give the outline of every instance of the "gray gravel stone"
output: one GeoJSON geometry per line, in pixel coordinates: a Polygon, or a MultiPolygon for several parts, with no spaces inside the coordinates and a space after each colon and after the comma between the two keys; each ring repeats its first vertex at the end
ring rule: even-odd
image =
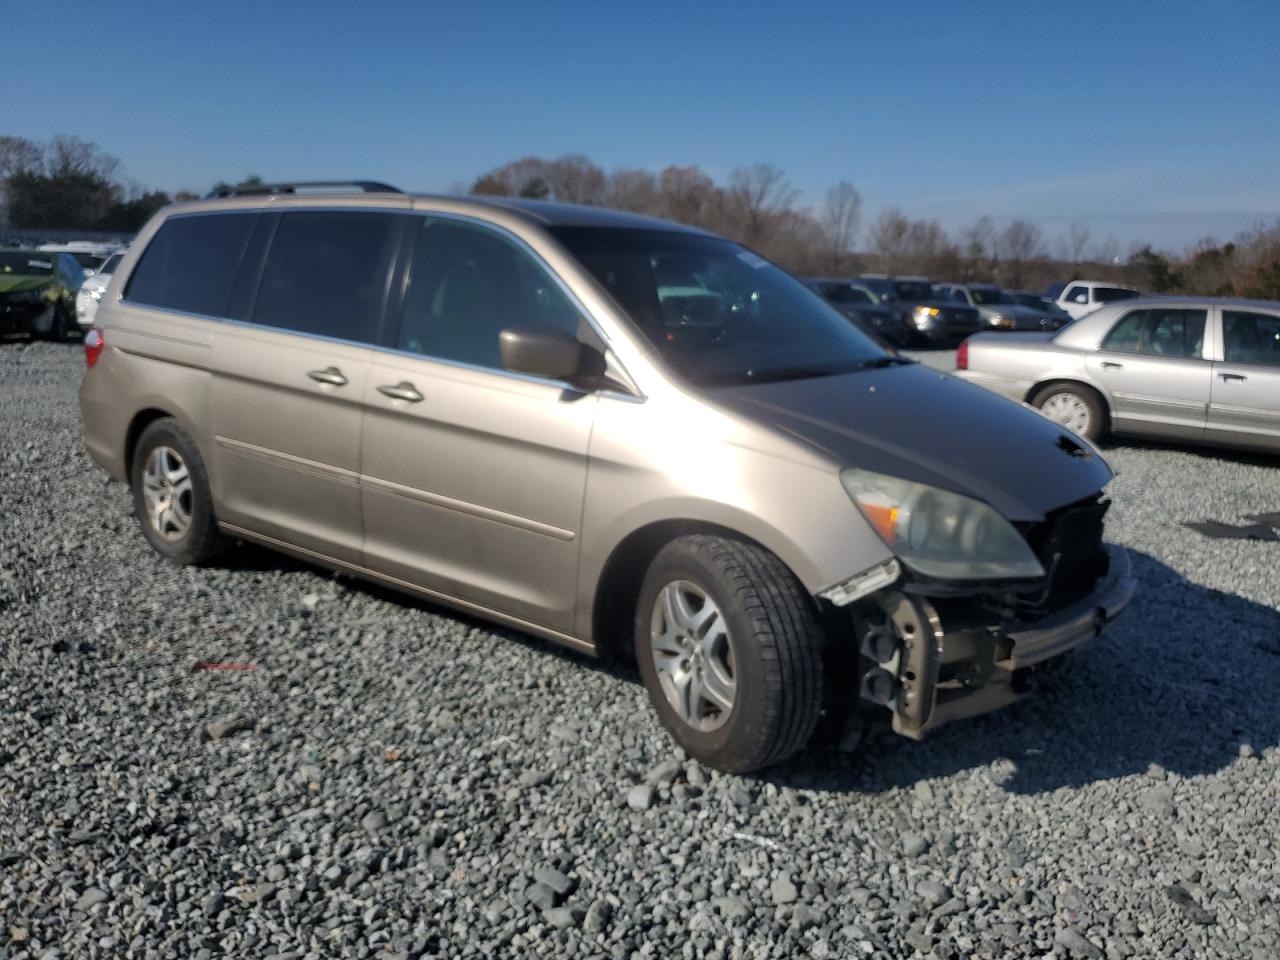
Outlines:
{"type": "Polygon", "coordinates": [[[1279,544],[1207,540],[1179,523],[1280,510],[1280,462],[1224,452],[1109,441],[1101,451],[1114,468],[1108,536],[1129,549],[1140,588],[1129,610],[1096,639],[1041,676],[1029,698],[990,716],[960,721],[917,744],[892,735],[878,719],[863,728],[854,755],[835,750],[843,723],[830,716],[825,738],[780,767],[745,778],[701,767],[674,748],[627,665],[600,667],[526,637],[247,547],[206,568],[183,568],[158,558],[140,537],[125,485],[105,482],[84,451],[76,393],[84,364],[77,346],[0,341],[0,919],[0,955],[7,957],[341,957],[507,956],[916,958],[1077,956],[1057,931],[1067,926],[1109,957],[1280,957],[1280,824],[1271,792],[1280,778],[1280,717],[1273,708],[1280,615],[1279,544]],[[211,737],[211,723],[252,717],[254,732],[211,737]],[[204,662],[253,664],[252,671],[190,670],[204,662]],[[772,885],[784,873],[795,898],[775,904],[772,885]],[[565,894],[540,881],[547,869],[572,881],[565,894]],[[108,898],[84,911],[75,905],[92,887],[108,898]]]}
{"type": "Polygon", "coordinates": [[[631,788],[627,795],[627,805],[634,811],[641,812],[649,809],[654,800],[655,792],[653,785],[645,783],[631,788]]]}
{"type": "Polygon", "coordinates": [[[1071,956],[1087,958],[1091,960],[1103,960],[1105,955],[1102,949],[1073,928],[1068,927],[1057,930],[1054,936],[1054,943],[1066,949],[1071,956]]]}
{"type": "Polygon", "coordinates": [[[799,896],[799,892],[788,874],[782,873],[775,877],[770,886],[770,894],[774,903],[780,905],[794,903],[799,896]]]}

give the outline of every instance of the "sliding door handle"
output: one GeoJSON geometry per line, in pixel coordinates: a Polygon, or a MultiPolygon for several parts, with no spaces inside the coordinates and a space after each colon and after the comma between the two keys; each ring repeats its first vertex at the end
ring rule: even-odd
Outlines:
{"type": "Polygon", "coordinates": [[[315,381],[326,384],[337,386],[343,386],[349,383],[347,379],[338,368],[333,365],[322,370],[314,370],[308,371],[308,376],[315,381]]]}
{"type": "Polygon", "coordinates": [[[378,391],[388,397],[414,403],[422,401],[425,397],[409,381],[403,381],[394,385],[381,385],[377,387],[378,391]]]}
{"type": "Polygon", "coordinates": [[[1220,373],[1219,377],[1225,382],[1233,381],[1240,382],[1244,381],[1248,378],[1244,375],[1233,373],[1220,373]]]}
{"type": "Polygon", "coordinates": [[[1117,362],[1107,361],[1102,361],[1101,364],[1102,369],[1107,370],[1116,370],[1123,369],[1123,364],[1117,362]]]}

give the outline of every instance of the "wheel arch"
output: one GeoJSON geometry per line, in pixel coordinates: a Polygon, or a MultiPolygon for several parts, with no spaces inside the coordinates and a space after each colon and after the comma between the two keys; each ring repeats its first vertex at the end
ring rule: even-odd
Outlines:
{"type": "Polygon", "coordinates": [[[126,477],[126,482],[131,482],[132,476],[133,460],[139,440],[144,430],[151,424],[159,420],[167,418],[179,419],[169,411],[154,406],[143,409],[134,414],[126,430],[123,454],[126,477]]]}
{"type": "Polygon", "coordinates": [[[801,582],[793,567],[767,545],[735,529],[705,520],[683,519],[664,519],[648,523],[630,532],[613,549],[603,565],[593,593],[591,619],[592,640],[598,656],[608,659],[620,653],[629,655],[630,649],[627,643],[643,578],[654,558],[663,547],[679,537],[694,534],[718,536],[751,544],[770,552],[801,582]]]}

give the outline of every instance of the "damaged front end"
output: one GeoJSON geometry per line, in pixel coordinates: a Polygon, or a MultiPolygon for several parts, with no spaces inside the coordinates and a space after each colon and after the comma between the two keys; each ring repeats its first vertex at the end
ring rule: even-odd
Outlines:
{"type": "Polygon", "coordinates": [[[1028,688],[1030,678],[1063,654],[1097,635],[1130,601],[1135,585],[1126,551],[1102,541],[1102,519],[1109,503],[1100,496],[1056,510],[1040,523],[1021,525],[1019,531],[1045,569],[1045,576],[1034,581],[958,582],[927,578],[906,570],[890,585],[864,595],[844,608],[859,654],[858,689],[859,701],[889,709],[894,731],[915,739],[950,721],[995,710],[1016,700],[1028,688]]]}

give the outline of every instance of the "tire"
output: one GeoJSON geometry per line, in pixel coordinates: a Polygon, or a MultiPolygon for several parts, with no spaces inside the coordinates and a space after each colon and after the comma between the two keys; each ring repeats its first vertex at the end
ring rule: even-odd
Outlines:
{"type": "Polygon", "coordinates": [[[148,425],[139,438],[130,466],[130,476],[135,512],[147,540],[156,551],[174,562],[186,565],[200,565],[210,562],[225,552],[230,542],[217,527],[206,466],[193,437],[173,418],[162,418],[148,425]]]}
{"type": "Polygon", "coordinates": [[[655,556],[644,579],[637,604],[634,634],[638,667],[661,722],[688,754],[709,767],[733,774],[773,765],[799,750],[809,740],[819,719],[823,697],[823,635],[813,603],[791,572],[777,557],[757,545],[717,536],[692,534],[670,542],[655,556]],[[733,681],[729,710],[717,706],[713,692],[724,696],[726,675],[733,681]],[[671,616],[668,601],[680,601],[689,622],[671,616]],[[689,689],[708,691],[691,710],[689,689]],[[677,675],[689,678],[685,688],[676,689],[677,675]],[[710,613],[698,599],[699,593],[715,607],[710,613]],[[684,717],[698,716],[698,726],[684,717]]]}
{"type": "Polygon", "coordinates": [[[1038,390],[1032,397],[1031,404],[1056,423],[1092,442],[1100,440],[1108,431],[1107,411],[1097,394],[1088,387],[1065,384],[1050,384],[1038,390]]]}

